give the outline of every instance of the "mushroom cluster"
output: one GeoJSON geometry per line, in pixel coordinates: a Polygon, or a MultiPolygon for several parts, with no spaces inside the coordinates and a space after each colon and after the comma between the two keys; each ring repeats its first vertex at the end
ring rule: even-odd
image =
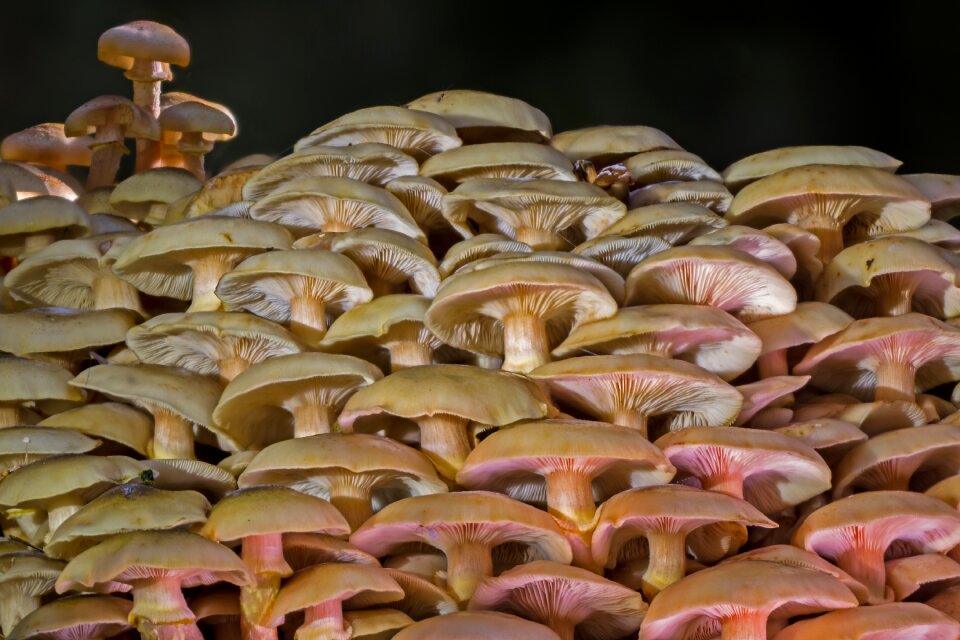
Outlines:
{"type": "Polygon", "coordinates": [[[960,176],[897,174],[901,162],[870,148],[844,146],[792,147],[752,155],[718,172],[659,130],[644,126],[605,126],[553,134],[547,115],[521,100],[476,91],[448,90],[398,105],[361,109],[318,127],[283,157],[247,156],[208,176],[203,156],[237,131],[228,108],[161,85],[191,58],[187,41],[166,26],[141,20],[111,29],[100,38],[98,56],[134,82],[133,99],[102,95],[82,105],[61,124],[41,124],[6,137],[0,150],[0,354],[0,636],[12,640],[70,638],[371,640],[376,639],[751,640],[960,638],[960,389],[960,233],[949,222],[960,213],[960,176]],[[132,176],[119,179],[129,138],[135,150],[132,176]],[[70,171],[89,166],[85,187],[70,171]]]}

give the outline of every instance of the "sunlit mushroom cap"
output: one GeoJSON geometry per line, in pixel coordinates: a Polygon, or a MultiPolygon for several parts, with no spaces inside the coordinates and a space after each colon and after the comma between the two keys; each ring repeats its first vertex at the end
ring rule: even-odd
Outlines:
{"type": "Polygon", "coordinates": [[[465,143],[474,144],[479,142],[510,141],[543,142],[551,138],[552,131],[549,119],[542,111],[518,99],[484,92],[468,90],[448,90],[425,95],[408,103],[407,108],[437,114],[454,126],[465,143]]]}
{"type": "Polygon", "coordinates": [[[42,247],[30,248],[30,236],[37,234],[54,235],[55,238],[72,238],[88,235],[92,227],[90,216],[78,205],[71,201],[57,196],[41,195],[16,202],[3,207],[3,214],[0,218],[0,255],[16,257],[26,253],[34,252],[42,247]]]}
{"type": "Polygon", "coordinates": [[[453,125],[446,119],[431,113],[410,108],[390,106],[380,106],[357,110],[340,117],[316,129],[309,135],[299,140],[295,146],[296,153],[319,145],[336,146],[348,146],[370,142],[386,144],[395,147],[421,161],[437,153],[460,146],[461,142],[453,125]]]}
{"type": "Polygon", "coordinates": [[[171,104],[163,109],[158,119],[160,125],[163,130],[183,134],[201,134],[199,142],[191,141],[184,146],[186,138],[181,137],[179,143],[183,151],[199,152],[212,149],[212,141],[227,139],[236,135],[236,121],[230,112],[225,107],[198,100],[187,100],[171,104]]]}
{"type": "Polygon", "coordinates": [[[215,212],[239,204],[243,201],[242,189],[246,182],[261,169],[263,165],[255,165],[226,170],[215,176],[208,178],[193,195],[189,197],[189,201],[184,205],[183,214],[184,218],[192,218],[215,212]]]}
{"type": "Polygon", "coordinates": [[[10,357],[0,357],[0,403],[23,404],[34,406],[44,414],[55,414],[84,402],[85,394],[80,390],[67,384],[73,379],[73,373],[58,366],[37,361],[10,357]]]}
{"type": "Polygon", "coordinates": [[[6,205],[19,200],[41,195],[52,195],[61,197],[71,200],[75,200],[81,191],[67,184],[64,180],[44,171],[38,166],[24,163],[2,161],[0,165],[0,205],[6,205]]]}
{"type": "Polygon", "coordinates": [[[869,640],[882,638],[886,640],[919,640],[956,639],[960,633],[957,621],[925,604],[913,602],[900,602],[831,612],[815,618],[802,620],[785,628],[776,635],[777,640],[806,640],[830,637],[842,629],[843,638],[851,640],[869,640]]]}
{"type": "Polygon", "coordinates": [[[471,180],[486,178],[498,178],[514,180],[531,180],[538,179],[572,181],[577,180],[571,163],[564,155],[552,148],[541,144],[521,142],[495,142],[458,147],[433,156],[424,162],[420,169],[421,175],[432,178],[449,188],[471,180]]]}
{"type": "Polygon", "coordinates": [[[27,356],[57,362],[65,361],[72,362],[89,359],[89,353],[103,347],[122,343],[128,330],[137,324],[138,316],[131,311],[119,308],[87,311],[59,308],[40,308],[0,315],[0,351],[20,356],[27,356]]]}
{"type": "Polygon", "coordinates": [[[346,147],[318,146],[282,158],[263,167],[243,185],[242,194],[244,200],[260,200],[289,181],[299,178],[335,177],[347,178],[380,186],[400,176],[418,174],[418,164],[413,158],[390,146],[376,143],[363,143],[346,147]]]}
{"type": "Polygon", "coordinates": [[[168,205],[199,190],[203,183],[190,173],[182,169],[171,167],[161,167],[147,170],[136,174],[120,182],[110,194],[110,206],[132,220],[143,220],[156,225],[164,223],[168,205]]]}
{"type": "Polygon", "coordinates": [[[737,191],[752,182],[783,170],[808,165],[836,165],[873,167],[894,173],[903,163],[882,152],[865,147],[855,146],[813,145],[778,148],[754,154],[741,159],[728,166],[722,173],[724,181],[731,190],[737,191]]]}
{"type": "Polygon", "coordinates": [[[625,216],[602,232],[601,236],[620,236],[625,237],[654,236],[663,240],[672,245],[684,244],[693,238],[713,230],[727,226],[729,223],[723,218],[702,205],[691,203],[667,203],[650,205],[629,210],[625,216]]]}
{"type": "Polygon", "coordinates": [[[190,61],[190,49],[187,41],[168,26],[152,21],[138,20],[109,29],[102,34],[98,42],[98,58],[108,65],[130,70],[136,60],[147,60],[187,67],[190,61]]]}
{"type": "Polygon", "coordinates": [[[703,206],[719,214],[726,213],[730,206],[733,196],[721,182],[706,180],[693,181],[695,182],[679,181],[664,182],[647,186],[630,192],[629,207],[633,209],[657,204],[674,203],[691,203],[703,206]]]}
{"type": "Polygon", "coordinates": [[[161,133],[159,124],[151,114],[127,98],[114,95],[106,95],[93,98],[71,112],[64,121],[64,131],[66,136],[71,137],[85,136],[94,133],[96,129],[108,126],[119,126],[122,136],[155,140],[159,140],[161,133]]]}
{"type": "Polygon", "coordinates": [[[655,128],[641,125],[629,126],[612,126],[606,125],[566,131],[554,135],[549,144],[563,153],[573,161],[588,160],[601,167],[623,160],[635,154],[658,150],[680,150],[680,146],[665,133],[655,128]]]}
{"type": "Polygon", "coordinates": [[[94,403],[61,412],[44,419],[38,426],[78,432],[90,437],[104,440],[121,445],[144,457],[148,454],[153,425],[149,416],[125,404],[109,402],[94,403]]]}
{"type": "Polygon", "coordinates": [[[91,161],[90,138],[65,138],[63,124],[55,123],[44,123],[7,135],[0,145],[0,157],[7,161],[29,162],[52,167],[63,167],[67,165],[89,166],[91,161]]]}
{"type": "Polygon", "coordinates": [[[766,232],[739,225],[730,225],[696,237],[688,243],[693,246],[728,246],[746,253],[763,262],[770,264],[787,279],[792,278],[797,270],[797,261],[793,253],[788,246],[773,236],[766,232]]]}
{"type": "Polygon", "coordinates": [[[33,611],[22,619],[8,636],[8,640],[61,640],[71,638],[108,638],[119,634],[131,628],[128,617],[133,604],[128,600],[106,595],[79,595],[61,598],[50,602],[33,611]]]}
{"type": "Polygon", "coordinates": [[[434,617],[416,623],[407,627],[395,636],[395,640],[425,640],[442,637],[447,640],[487,640],[498,637],[505,638],[523,638],[527,640],[559,640],[559,636],[547,627],[512,615],[497,612],[479,611],[469,611],[434,617]]]}

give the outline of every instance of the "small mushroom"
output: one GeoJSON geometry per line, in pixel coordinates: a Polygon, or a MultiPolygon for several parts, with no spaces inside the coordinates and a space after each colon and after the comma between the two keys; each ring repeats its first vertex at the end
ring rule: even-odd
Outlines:
{"type": "Polygon", "coordinates": [[[84,137],[68,139],[64,133],[64,125],[57,123],[43,123],[6,136],[0,145],[0,157],[7,161],[33,163],[45,166],[66,174],[68,166],[90,166],[92,153],[89,148],[91,140],[84,137]]]}
{"type": "Polygon", "coordinates": [[[760,378],[789,375],[790,370],[811,345],[847,327],[853,320],[849,315],[833,306],[818,302],[800,302],[793,312],[758,320],[749,324],[748,328],[762,340],[762,348],[756,364],[760,378]]]}
{"type": "Polygon", "coordinates": [[[721,175],[706,164],[705,160],[694,154],[686,151],[675,149],[661,149],[641,152],[626,159],[623,164],[634,184],[649,185],[674,181],[699,181],[704,180],[716,182],[721,182],[721,175]]]}
{"type": "Polygon", "coordinates": [[[184,157],[184,168],[189,171],[201,181],[205,179],[204,156],[213,150],[214,142],[236,135],[236,121],[227,109],[219,105],[214,106],[204,101],[189,100],[165,107],[158,117],[160,128],[165,132],[178,133],[177,148],[184,157]]]}
{"type": "Polygon", "coordinates": [[[714,230],[694,238],[688,244],[692,246],[727,246],[741,251],[761,261],[771,265],[789,281],[793,278],[797,270],[797,263],[796,258],[788,246],[772,235],[763,231],[737,225],[730,225],[714,230]]]}
{"type": "Polygon", "coordinates": [[[685,244],[694,238],[714,230],[728,226],[728,222],[704,206],[692,203],[666,203],[645,206],[629,210],[625,216],[602,232],[599,237],[610,236],[618,236],[629,238],[652,236],[663,240],[673,246],[685,244]]]}
{"type": "Polygon", "coordinates": [[[182,169],[170,167],[148,169],[129,177],[117,184],[110,194],[110,207],[131,220],[140,221],[153,226],[161,226],[171,221],[168,215],[173,204],[186,197],[191,197],[198,192],[203,183],[190,173],[182,169]]]}
{"type": "Polygon", "coordinates": [[[887,586],[893,590],[895,601],[925,601],[942,591],[960,583],[960,564],[946,556],[938,554],[924,554],[890,560],[885,563],[887,586]]]}
{"type": "Polygon", "coordinates": [[[484,142],[544,142],[551,138],[552,131],[549,119],[542,111],[518,99],[484,92],[467,90],[447,90],[425,95],[408,103],[406,108],[436,114],[454,126],[458,134],[465,144],[472,145],[484,142]]]}
{"type": "Polygon", "coordinates": [[[901,176],[923,194],[927,199],[931,201],[932,215],[934,219],[950,222],[958,213],[958,203],[960,203],[960,176],[943,174],[921,173],[923,174],[906,174],[901,176]]]}
{"type": "Polygon", "coordinates": [[[855,425],[842,420],[826,418],[793,423],[776,429],[777,432],[794,437],[816,450],[828,465],[833,466],[852,448],[867,440],[868,435],[855,425]]]}
{"type": "Polygon", "coordinates": [[[633,209],[657,204],[676,203],[691,203],[703,206],[719,214],[725,213],[730,207],[733,196],[721,182],[706,180],[692,181],[672,181],[649,185],[630,192],[629,201],[629,207],[633,209]]]}
{"type": "Polygon", "coordinates": [[[99,440],[94,440],[79,433],[66,430],[38,427],[8,427],[0,429],[0,479],[18,468],[51,456],[65,454],[81,454],[90,452],[101,444],[99,440]]]}
{"type": "Polygon", "coordinates": [[[94,403],[57,413],[41,421],[37,426],[75,432],[106,442],[99,452],[128,454],[132,452],[138,457],[147,457],[153,432],[153,423],[150,416],[127,405],[113,402],[94,403]],[[113,451],[114,446],[118,451],[113,451]]]}
{"type": "Polygon", "coordinates": [[[0,357],[0,428],[34,423],[38,420],[26,407],[32,408],[46,415],[52,415],[84,403],[85,393],[67,384],[73,378],[71,372],[56,365],[20,358],[0,357]]]}

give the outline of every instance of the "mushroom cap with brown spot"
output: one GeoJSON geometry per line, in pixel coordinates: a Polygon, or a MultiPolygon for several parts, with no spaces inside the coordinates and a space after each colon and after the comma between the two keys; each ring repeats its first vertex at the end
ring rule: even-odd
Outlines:
{"type": "Polygon", "coordinates": [[[572,161],[586,160],[601,165],[606,165],[621,161],[635,154],[658,150],[681,150],[680,146],[664,132],[652,127],[639,125],[629,126],[616,126],[604,125],[560,132],[554,135],[550,141],[550,145],[563,153],[572,161]]]}
{"type": "Polygon", "coordinates": [[[750,183],[783,170],[808,165],[835,165],[873,167],[893,173],[901,166],[902,162],[880,151],[860,146],[810,145],[778,148],[757,153],[738,160],[727,167],[722,173],[724,181],[731,190],[735,192],[750,183]]]}
{"type": "Polygon", "coordinates": [[[153,428],[152,421],[149,416],[125,404],[109,402],[101,402],[63,411],[41,421],[38,426],[78,432],[90,437],[106,440],[130,449],[141,456],[147,457],[153,428]]]}
{"type": "Polygon", "coordinates": [[[702,180],[693,182],[681,181],[665,182],[651,185],[632,191],[629,197],[629,208],[633,209],[657,204],[674,203],[690,203],[702,205],[719,214],[726,213],[730,206],[733,196],[722,183],[708,180],[702,180]]]}
{"type": "Polygon", "coordinates": [[[542,111],[518,99],[484,92],[469,90],[448,90],[425,95],[408,103],[406,108],[428,112],[440,116],[455,127],[465,143],[474,144],[479,142],[510,141],[544,142],[551,137],[552,131],[549,119],[542,111]]]}
{"type": "Polygon", "coordinates": [[[152,115],[127,98],[114,95],[107,95],[91,99],[70,113],[64,122],[64,132],[67,137],[87,136],[97,129],[111,125],[120,127],[123,136],[154,140],[160,140],[161,130],[158,122],[152,115]]]}
{"type": "Polygon", "coordinates": [[[329,503],[322,499],[281,486],[256,486],[238,490],[228,494],[218,502],[210,513],[207,521],[198,533],[213,540],[224,542],[237,541],[250,536],[259,536],[290,532],[312,532],[344,537],[350,533],[350,527],[339,512],[329,503]]]}
{"type": "Polygon", "coordinates": [[[80,138],[67,139],[64,133],[64,125],[57,123],[44,123],[7,135],[0,145],[0,157],[7,161],[30,162],[50,166],[89,166],[91,161],[90,139],[80,138]]]}
{"type": "Polygon", "coordinates": [[[104,32],[100,37],[98,43],[98,59],[109,65],[129,70],[136,60],[146,60],[181,66],[187,66],[190,62],[190,49],[187,41],[168,26],[153,21],[139,20],[114,27],[104,32]]]}
{"type": "Polygon", "coordinates": [[[167,205],[199,191],[204,184],[191,173],[177,167],[160,167],[146,170],[129,177],[117,184],[110,195],[110,206],[128,218],[139,221],[144,220],[154,224],[163,223],[164,219],[154,220],[156,205],[167,205]]]}
{"type": "Polygon", "coordinates": [[[41,195],[5,205],[0,220],[0,255],[13,257],[20,256],[25,250],[25,243],[32,234],[56,234],[65,238],[71,238],[88,235],[92,227],[90,216],[78,205],[71,201],[57,196],[41,195]]]}
{"type": "Polygon", "coordinates": [[[876,638],[895,640],[955,640],[960,634],[957,621],[925,604],[913,602],[898,602],[831,612],[815,618],[802,620],[783,629],[776,636],[776,640],[806,640],[812,638],[836,637],[836,633],[841,630],[845,640],[870,640],[876,638]]]}
{"type": "Polygon", "coordinates": [[[472,180],[486,178],[498,178],[516,180],[548,180],[577,181],[572,164],[563,154],[545,145],[521,142],[495,142],[460,147],[435,155],[425,161],[420,169],[421,175],[432,178],[448,188],[472,180]]]}
{"type": "Polygon", "coordinates": [[[86,311],[61,308],[37,308],[13,313],[0,314],[0,351],[20,356],[36,357],[42,359],[46,355],[55,359],[62,355],[72,360],[86,360],[90,352],[108,346],[123,343],[128,330],[137,324],[138,317],[133,311],[118,308],[86,311]]]}
{"type": "Polygon", "coordinates": [[[8,636],[8,640],[65,640],[71,638],[106,638],[115,636],[131,628],[128,618],[132,605],[131,601],[112,596],[90,594],[64,597],[50,602],[33,611],[23,618],[8,636]]]}
{"type": "Polygon", "coordinates": [[[83,391],[68,384],[74,378],[71,372],[58,366],[37,361],[11,357],[0,357],[0,403],[30,404],[46,414],[55,414],[83,403],[86,398],[83,391]]]}

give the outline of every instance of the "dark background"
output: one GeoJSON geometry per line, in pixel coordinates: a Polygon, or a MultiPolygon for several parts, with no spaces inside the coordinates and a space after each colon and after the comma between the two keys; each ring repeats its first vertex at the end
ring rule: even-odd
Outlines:
{"type": "Polygon", "coordinates": [[[250,152],[284,152],[301,136],[343,113],[365,106],[403,103],[428,92],[453,88],[477,88],[522,98],[548,113],[556,131],[598,124],[644,124],[659,127],[719,169],[743,155],[782,145],[826,143],[868,145],[905,161],[904,172],[930,171],[960,173],[960,2],[947,6],[918,3],[782,3],[715,5],[600,1],[559,3],[421,1],[287,2],[266,0],[131,2],[2,2],[0,44],[0,135],[43,121],[62,121],[74,107],[101,93],[132,94],[121,71],[97,62],[96,39],[106,28],[135,19],[153,19],[171,25],[191,42],[193,62],[164,87],[193,93],[231,106],[240,123],[240,136],[213,153],[212,166],[250,152]]]}

